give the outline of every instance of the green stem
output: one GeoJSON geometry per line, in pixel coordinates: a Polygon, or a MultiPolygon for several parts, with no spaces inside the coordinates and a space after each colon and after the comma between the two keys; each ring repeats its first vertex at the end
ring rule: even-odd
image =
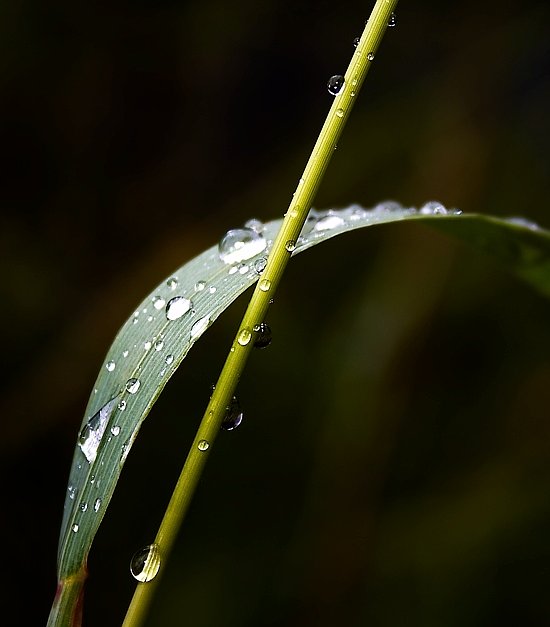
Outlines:
{"type": "MultiPolygon", "coordinates": [[[[298,238],[324,174],[366,75],[375,56],[391,15],[397,4],[397,0],[377,0],[345,75],[345,84],[334,100],[297,188],[268,258],[267,264],[257,284],[192,445],[155,539],[161,559],[161,565],[165,564],[189,505],[228,406],[231,400],[254,343],[254,327],[265,320],[268,309],[291,255],[292,245],[298,238]]],[[[138,627],[144,620],[159,580],[158,576],[149,582],[138,584],[122,627],[138,627]]]]}
{"type": "Polygon", "coordinates": [[[87,571],[84,565],[78,572],[71,576],[59,581],[55,597],[48,620],[47,627],[80,627],[82,623],[82,605],[84,584],[87,576],[87,571]]]}

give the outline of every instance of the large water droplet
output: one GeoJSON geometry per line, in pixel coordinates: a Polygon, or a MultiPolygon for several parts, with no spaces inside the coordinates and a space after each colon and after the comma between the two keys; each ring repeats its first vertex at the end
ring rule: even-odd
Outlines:
{"type": "Polygon", "coordinates": [[[265,348],[271,344],[272,338],[272,333],[270,327],[264,322],[253,326],[253,330],[256,335],[254,341],[254,347],[261,349],[265,348]]]}
{"type": "Polygon", "coordinates": [[[446,208],[442,204],[437,201],[427,201],[420,209],[420,214],[427,215],[446,215],[448,212],[446,208]]]}
{"type": "Polygon", "coordinates": [[[226,412],[221,425],[221,428],[226,431],[230,431],[235,429],[241,424],[243,417],[243,411],[241,410],[240,403],[234,395],[230,404],[226,409],[226,412]]]}
{"type": "Polygon", "coordinates": [[[344,220],[340,216],[336,215],[328,215],[321,218],[315,223],[314,228],[315,231],[324,231],[331,230],[335,228],[339,227],[345,224],[344,220]]]}
{"type": "Polygon", "coordinates": [[[166,306],[166,318],[171,321],[178,319],[190,310],[192,306],[192,302],[188,299],[183,296],[176,296],[169,301],[166,306]]]}
{"type": "Polygon", "coordinates": [[[219,244],[219,256],[222,261],[227,264],[235,264],[250,259],[263,251],[267,245],[265,238],[261,234],[250,228],[243,228],[230,230],[224,235],[219,244]]]}
{"type": "Polygon", "coordinates": [[[327,84],[327,88],[330,94],[334,96],[338,95],[341,91],[345,83],[345,78],[341,75],[333,75],[329,80],[327,84]]]}
{"type": "Polygon", "coordinates": [[[110,372],[114,371],[116,366],[115,362],[111,360],[106,363],[106,369],[110,372]]]}
{"type": "Polygon", "coordinates": [[[134,578],[140,582],[144,583],[152,580],[157,574],[160,568],[161,561],[159,548],[157,544],[151,544],[137,551],[133,556],[130,563],[130,571],[134,578]]]}
{"type": "Polygon", "coordinates": [[[203,439],[199,441],[197,446],[199,450],[203,452],[207,450],[209,450],[208,449],[210,445],[208,441],[203,439]]]}
{"type": "Polygon", "coordinates": [[[78,440],[78,445],[89,463],[95,462],[97,455],[98,448],[104,434],[110,416],[116,403],[116,396],[105,405],[93,416],[86,423],[80,433],[78,440]]]}
{"type": "Polygon", "coordinates": [[[130,378],[126,383],[125,389],[131,394],[135,394],[138,391],[141,384],[140,380],[136,378],[130,378]]]}
{"type": "Polygon", "coordinates": [[[198,339],[206,330],[210,324],[210,319],[208,315],[200,319],[195,322],[191,328],[190,333],[190,339],[194,341],[198,339]]]}

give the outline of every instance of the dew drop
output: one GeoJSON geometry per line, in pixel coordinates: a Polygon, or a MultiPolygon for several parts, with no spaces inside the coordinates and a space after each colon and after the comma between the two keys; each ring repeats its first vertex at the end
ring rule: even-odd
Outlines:
{"type": "Polygon", "coordinates": [[[338,108],[335,113],[337,117],[342,118],[344,115],[344,110],[342,108],[338,108]]]}
{"type": "Polygon", "coordinates": [[[295,240],[288,240],[285,244],[285,248],[287,251],[292,253],[295,249],[296,248],[296,244],[295,240]]]}
{"type": "Polygon", "coordinates": [[[121,400],[118,404],[118,409],[121,411],[125,411],[126,407],[126,402],[125,400],[121,400]]]}
{"type": "Polygon", "coordinates": [[[155,309],[160,311],[161,310],[162,310],[165,305],[165,301],[162,297],[157,295],[152,298],[152,302],[155,309]]]}
{"type": "Polygon", "coordinates": [[[165,359],[165,363],[168,365],[170,365],[172,364],[174,360],[174,356],[172,354],[168,354],[165,359]]]}
{"type": "Polygon", "coordinates": [[[252,335],[249,329],[245,328],[244,328],[239,332],[237,340],[238,342],[241,346],[246,346],[250,341],[252,335]]]}
{"type": "Polygon", "coordinates": [[[360,37],[355,37],[353,41],[353,45],[356,49],[357,48],[360,42],[360,37]]]}
{"type": "Polygon", "coordinates": [[[254,263],[254,269],[256,273],[260,274],[264,271],[267,264],[267,259],[264,257],[259,257],[254,263]]]}
{"type": "Polygon", "coordinates": [[[81,502],[79,506],[79,507],[82,512],[86,512],[88,508],[88,503],[86,502],[81,502]]]}
{"type": "Polygon", "coordinates": [[[206,283],[204,280],[199,280],[201,281],[196,282],[194,288],[195,292],[199,292],[204,290],[205,289],[206,283]]]}
{"type": "Polygon", "coordinates": [[[182,296],[177,296],[168,301],[166,308],[166,318],[171,321],[178,319],[188,312],[192,306],[192,302],[188,299],[182,296]]]}
{"type": "Polygon", "coordinates": [[[229,406],[227,406],[225,415],[221,424],[221,429],[226,431],[230,431],[235,429],[242,423],[243,417],[243,412],[241,409],[240,404],[236,396],[233,396],[232,400],[229,406]]]}
{"type": "Polygon", "coordinates": [[[328,80],[327,87],[329,94],[335,96],[339,94],[344,86],[345,80],[342,75],[334,75],[328,80]]]}
{"type": "Polygon", "coordinates": [[[94,503],[94,511],[97,513],[101,505],[101,499],[99,498],[97,498],[94,503]]]}
{"type": "MultiPolygon", "coordinates": [[[[533,221],[527,219],[520,216],[513,216],[505,219],[505,221],[511,224],[522,227],[527,228],[530,230],[536,231],[541,229],[540,225],[533,221]]],[[[459,210],[455,210],[453,215],[460,215],[461,212],[459,210]]]]}
{"type": "Polygon", "coordinates": [[[268,244],[265,239],[261,234],[250,228],[243,228],[230,230],[221,238],[219,245],[219,256],[222,261],[227,264],[235,264],[252,258],[264,250],[268,244]]]}
{"type": "Polygon", "coordinates": [[[314,228],[315,231],[325,231],[334,229],[343,225],[344,221],[340,216],[334,215],[328,215],[321,218],[315,223],[314,228]]]}
{"type": "Polygon", "coordinates": [[[370,61],[373,61],[375,56],[373,52],[369,52],[367,55],[367,59],[370,61]]]}
{"type": "Polygon", "coordinates": [[[133,577],[138,581],[144,583],[152,580],[157,574],[160,568],[161,561],[160,556],[160,552],[157,544],[151,544],[137,551],[133,556],[130,562],[130,571],[133,577]]]}
{"type": "Polygon", "coordinates": [[[177,288],[178,284],[178,280],[176,277],[172,277],[168,279],[166,283],[169,289],[174,290],[177,288]]]}
{"type": "Polygon", "coordinates": [[[214,294],[216,292],[217,288],[214,286],[210,286],[209,288],[209,292],[212,294],[214,294]]]}
{"type": "Polygon", "coordinates": [[[272,333],[270,327],[264,322],[256,325],[253,328],[254,333],[256,334],[254,342],[254,347],[260,349],[265,348],[271,344],[272,338],[272,333]]]}
{"type": "Polygon", "coordinates": [[[91,463],[96,460],[98,448],[103,437],[107,424],[109,418],[114,408],[116,401],[116,396],[100,409],[95,415],[90,418],[84,426],[79,435],[78,441],[78,445],[89,463],[91,463]]]}
{"type": "Polygon", "coordinates": [[[117,436],[120,434],[120,426],[116,425],[112,427],[111,428],[110,432],[111,430],[112,435],[116,437],[117,436]]]}
{"type": "Polygon", "coordinates": [[[150,341],[146,341],[144,344],[144,350],[147,351],[151,349],[152,343],[150,341]]]}
{"type": "Polygon", "coordinates": [[[140,384],[141,384],[139,379],[135,378],[130,378],[126,383],[125,389],[131,394],[135,394],[139,390],[140,384]]]}
{"type": "Polygon", "coordinates": [[[79,525],[77,524],[73,524],[72,529],[73,532],[76,533],[79,531],[79,525]]]}
{"type": "Polygon", "coordinates": [[[106,363],[106,369],[110,372],[114,371],[116,366],[115,362],[111,360],[106,363]]]}
{"type": "Polygon", "coordinates": [[[69,485],[68,490],[69,499],[74,500],[75,496],[76,496],[77,490],[73,485],[69,485]]]}
{"type": "Polygon", "coordinates": [[[129,353],[129,351],[128,350],[124,350],[122,354],[124,358],[127,358],[129,353]]]}
{"type": "Polygon", "coordinates": [[[210,319],[208,315],[200,319],[195,322],[191,328],[190,333],[190,339],[195,342],[206,330],[210,324],[210,319]]]}
{"type": "Polygon", "coordinates": [[[396,25],[396,14],[393,12],[392,12],[389,17],[388,23],[388,27],[395,27],[396,25]]]}
{"type": "Polygon", "coordinates": [[[199,441],[197,446],[199,450],[203,452],[207,450],[209,450],[208,449],[210,445],[208,441],[203,439],[199,441]]]}
{"type": "Polygon", "coordinates": [[[419,213],[423,215],[447,215],[448,212],[444,205],[436,201],[428,201],[420,208],[419,213]]]}
{"type": "Polygon", "coordinates": [[[248,220],[244,225],[245,228],[251,229],[256,232],[260,234],[264,229],[264,224],[259,220],[255,218],[248,220]]]}
{"type": "Polygon", "coordinates": [[[260,290],[265,292],[269,291],[272,282],[267,279],[261,279],[259,282],[259,288],[260,290]]]}

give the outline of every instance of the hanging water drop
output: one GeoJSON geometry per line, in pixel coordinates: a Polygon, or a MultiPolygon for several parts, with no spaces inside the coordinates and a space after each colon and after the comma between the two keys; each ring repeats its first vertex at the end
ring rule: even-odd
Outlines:
{"type": "Polygon", "coordinates": [[[130,378],[126,383],[125,389],[131,394],[133,394],[137,393],[141,384],[140,380],[136,378],[130,378]]]}
{"type": "Polygon", "coordinates": [[[345,78],[341,75],[333,75],[329,80],[327,84],[327,88],[329,93],[334,96],[338,95],[341,91],[345,83],[345,78]]]}
{"type": "Polygon", "coordinates": [[[267,245],[265,238],[261,234],[250,228],[244,228],[230,230],[221,238],[219,245],[219,256],[222,261],[227,264],[235,264],[252,258],[257,255],[265,249],[267,245]]]}
{"type": "Polygon", "coordinates": [[[160,568],[161,561],[160,556],[160,552],[157,544],[151,544],[136,552],[133,556],[130,563],[130,572],[137,581],[144,583],[152,580],[157,574],[160,568]]]}
{"type": "Polygon", "coordinates": [[[197,447],[201,452],[205,452],[208,449],[210,445],[208,441],[203,439],[199,441],[197,447]]]}
{"type": "Polygon", "coordinates": [[[229,406],[226,407],[226,412],[221,425],[221,429],[226,431],[230,431],[235,429],[242,423],[243,417],[243,412],[241,409],[240,404],[236,396],[233,396],[232,400],[229,406]]]}
{"type": "Polygon", "coordinates": [[[393,12],[392,12],[389,17],[388,23],[388,27],[395,27],[396,25],[396,14],[393,12]]]}
{"type": "Polygon", "coordinates": [[[253,330],[256,335],[254,342],[254,347],[260,349],[265,348],[271,344],[272,338],[272,333],[270,327],[264,322],[253,326],[253,330]]]}
{"type": "Polygon", "coordinates": [[[111,360],[106,363],[106,369],[110,372],[114,371],[116,366],[115,362],[111,360]]]}
{"type": "Polygon", "coordinates": [[[177,296],[169,300],[166,306],[166,318],[171,321],[178,319],[188,312],[191,308],[193,304],[191,301],[183,296],[177,296]]]}

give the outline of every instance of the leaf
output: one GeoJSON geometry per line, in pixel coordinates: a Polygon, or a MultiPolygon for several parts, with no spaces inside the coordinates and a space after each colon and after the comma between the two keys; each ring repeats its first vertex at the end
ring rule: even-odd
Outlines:
{"type": "MultiPolygon", "coordinates": [[[[222,261],[218,246],[214,246],[184,265],[149,294],[122,327],[109,350],[92,392],[80,430],[71,470],[60,537],[58,560],[59,581],[63,581],[83,571],[89,549],[114,491],[123,466],[141,425],[164,387],[193,345],[222,312],[260,277],[273,241],[281,225],[282,219],[263,224],[256,220],[247,223],[248,227],[228,232],[220,244],[225,254],[222,261]]],[[[356,205],[337,211],[311,212],[297,243],[288,242],[287,249],[297,254],[336,235],[359,228],[401,221],[421,221],[467,241],[483,251],[489,252],[544,294],[550,297],[550,233],[520,219],[504,219],[447,211],[437,203],[429,203],[419,212],[388,201],[368,211],[356,205]]]]}

